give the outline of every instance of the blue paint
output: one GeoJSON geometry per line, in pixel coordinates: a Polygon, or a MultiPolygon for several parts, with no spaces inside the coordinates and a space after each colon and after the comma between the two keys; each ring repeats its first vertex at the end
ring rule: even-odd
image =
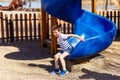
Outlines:
{"type": "Polygon", "coordinates": [[[54,16],[65,21],[67,21],[74,24],[75,25],[74,29],[74,33],[80,36],[84,36],[85,40],[86,41],[82,42],[75,38],[70,38],[68,41],[72,43],[74,49],[73,50],[68,58],[71,59],[75,59],[83,57],[87,57],[88,56],[97,54],[102,51],[106,49],[106,48],[110,46],[114,39],[116,34],[116,25],[112,22],[109,20],[105,18],[95,14],[81,9],[81,0],[41,0],[42,6],[45,10],[45,11],[54,16]]]}

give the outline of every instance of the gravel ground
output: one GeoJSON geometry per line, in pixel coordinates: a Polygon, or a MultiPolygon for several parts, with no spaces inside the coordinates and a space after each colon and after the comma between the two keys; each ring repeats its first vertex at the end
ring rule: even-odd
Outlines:
{"type": "Polygon", "coordinates": [[[73,66],[77,68],[77,70],[71,72],[66,75],[67,76],[60,77],[57,75],[50,75],[49,72],[55,67],[51,66],[53,65],[53,55],[50,54],[50,49],[48,48],[42,48],[40,42],[41,41],[31,41],[17,42],[1,45],[0,46],[0,62],[1,60],[0,67],[0,80],[120,80],[120,37],[118,37],[117,40],[114,41],[111,46],[104,51],[100,53],[100,54],[104,56],[104,58],[97,58],[91,59],[88,63],[82,64],[77,64],[73,66]]]}

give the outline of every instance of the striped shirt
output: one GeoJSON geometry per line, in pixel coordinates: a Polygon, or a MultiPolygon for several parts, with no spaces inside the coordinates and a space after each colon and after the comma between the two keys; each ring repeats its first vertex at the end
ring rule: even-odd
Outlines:
{"type": "Polygon", "coordinates": [[[68,49],[70,47],[72,47],[68,41],[67,40],[69,36],[66,34],[62,34],[62,32],[58,38],[57,37],[57,42],[62,49],[64,51],[68,49]]]}

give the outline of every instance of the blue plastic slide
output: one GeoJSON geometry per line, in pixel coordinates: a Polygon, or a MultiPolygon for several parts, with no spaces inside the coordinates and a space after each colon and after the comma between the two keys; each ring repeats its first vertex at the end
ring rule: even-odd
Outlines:
{"type": "Polygon", "coordinates": [[[73,47],[73,51],[71,52],[69,57],[67,58],[70,59],[76,59],[93,55],[97,54],[102,51],[106,49],[109,45],[110,46],[115,37],[116,33],[116,25],[112,22],[109,20],[105,18],[95,14],[81,9],[81,0],[41,0],[43,9],[51,15],[63,20],[74,24],[74,34],[81,36],[83,36],[85,39],[84,43],[76,38],[69,38],[68,41],[72,43],[73,47]]]}

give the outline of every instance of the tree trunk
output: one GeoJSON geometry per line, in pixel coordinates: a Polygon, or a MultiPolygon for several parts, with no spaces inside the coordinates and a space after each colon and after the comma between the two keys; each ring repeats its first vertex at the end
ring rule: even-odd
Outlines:
{"type": "Polygon", "coordinates": [[[110,5],[109,2],[110,4],[110,0],[105,0],[105,10],[108,10],[110,5]]]}

